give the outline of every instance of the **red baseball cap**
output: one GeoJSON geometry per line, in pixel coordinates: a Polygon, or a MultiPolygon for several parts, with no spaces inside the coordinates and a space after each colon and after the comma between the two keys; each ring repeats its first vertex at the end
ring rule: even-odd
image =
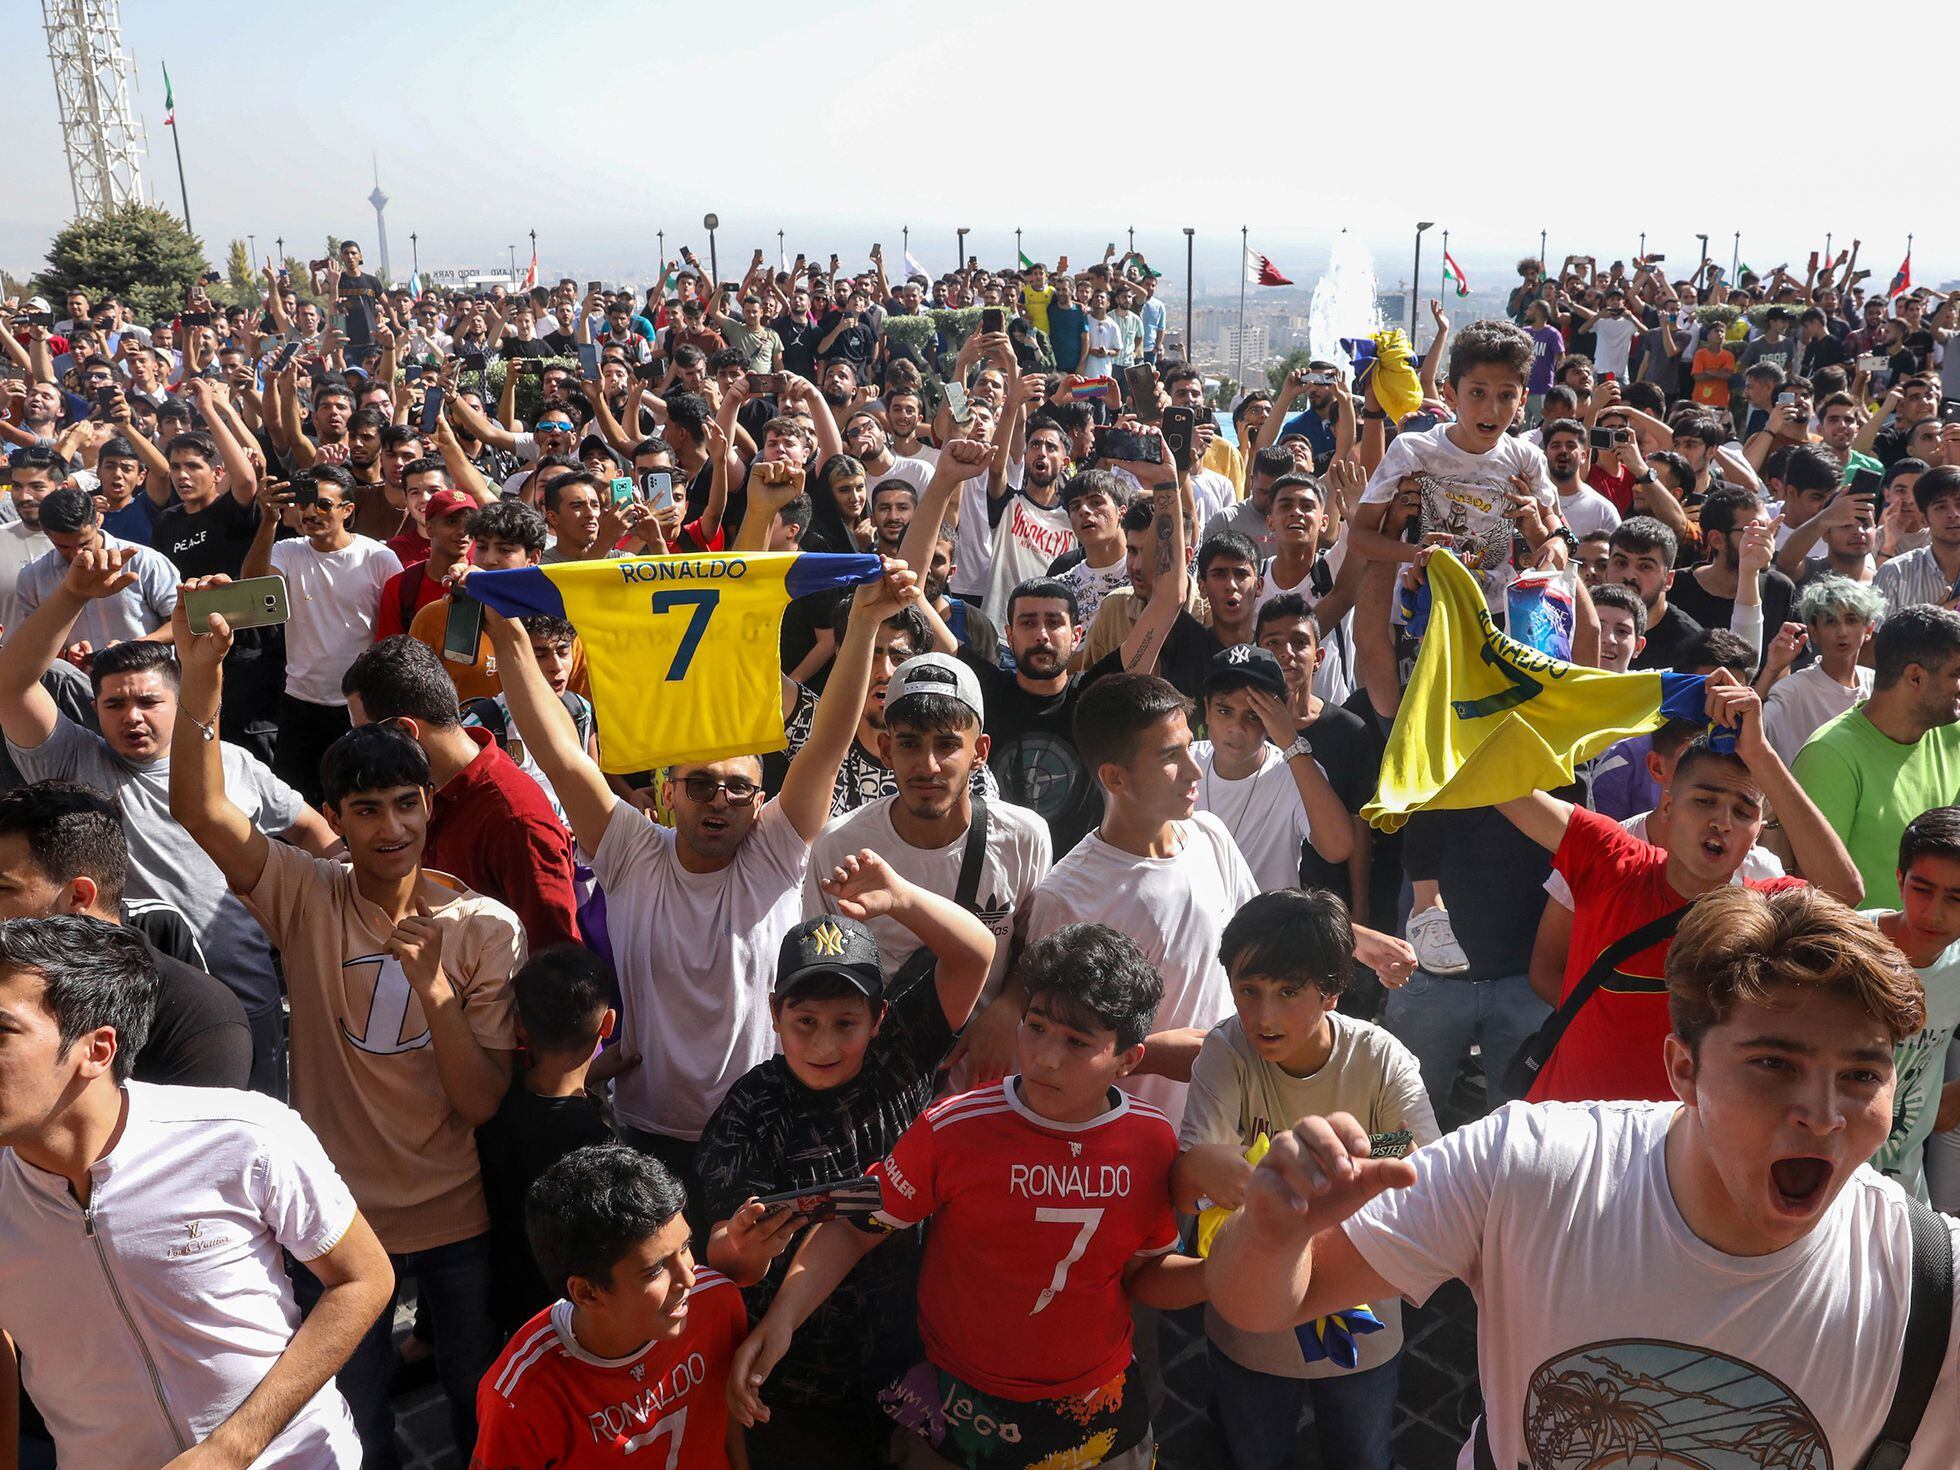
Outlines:
{"type": "Polygon", "coordinates": [[[425,519],[432,521],[463,511],[472,511],[478,508],[479,502],[471,495],[461,489],[449,488],[438,492],[431,496],[425,511],[425,519]]]}

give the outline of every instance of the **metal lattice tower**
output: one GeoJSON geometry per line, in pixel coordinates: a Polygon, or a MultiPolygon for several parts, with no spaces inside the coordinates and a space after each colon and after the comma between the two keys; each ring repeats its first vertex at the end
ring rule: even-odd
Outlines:
{"type": "Polygon", "coordinates": [[[128,64],[123,53],[117,0],[42,0],[44,19],[77,218],[98,216],[113,208],[142,201],[140,159],[147,150],[144,133],[132,115],[128,93],[128,64]]]}

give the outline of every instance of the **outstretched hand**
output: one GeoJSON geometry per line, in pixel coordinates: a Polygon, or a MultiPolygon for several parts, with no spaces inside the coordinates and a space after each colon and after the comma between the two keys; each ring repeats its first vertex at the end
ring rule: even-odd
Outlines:
{"type": "Polygon", "coordinates": [[[1373,1159],[1368,1131],[1350,1114],[1337,1113],[1327,1117],[1308,1117],[1275,1138],[1247,1187],[1244,1211],[1249,1223],[1270,1232],[1305,1237],[1340,1223],[1387,1189],[1411,1187],[1417,1178],[1415,1166],[1406,1159],[1373,1159]]]}

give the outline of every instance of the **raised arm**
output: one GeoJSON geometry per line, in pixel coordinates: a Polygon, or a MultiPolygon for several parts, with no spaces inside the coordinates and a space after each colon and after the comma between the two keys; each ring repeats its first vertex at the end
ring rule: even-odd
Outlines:
{"type": "Polygon", "coordinates": [[[1855,908],[1864,896],[1864,882],[1841,839],[1769,744],[1763,729],[1761,696],[1725,669],[1708,676],[1709,711],[1712,720],[1737,731],[1737,751],[1760,788],[1766,805],[1776,813],[1800,871],[1812,884],[1855,908]]]}
{"type": "Polygon", "coordinates": [[[1186,600],[1186,539],[1183,513],[1185,496],[1167,456],[1157,465],[1124,465],[1133,476],[1148,477],[1153,500],[1152,546],[1154,579],[1149,601],[1122,645],[1121,663],[1126,672],[1154,672],[1163,644],[1186,600]]]}
{"type": "Polygon", "coordinates": [[[819,877],[820,887],[842,914],[864,923],[883,915],[912,933],[936,959],[935,984],[947,1025],[956,1031],[964,1026],[984,986],[995,951],[995,939],[975,915],[961,905],[901,878],[878,854],[868,849],[845,856],[830,874],[819,877]]]}
{"type": "MultiPolygon", "coordinates": [[[[516,436],[508,429],[487,417],[459,396],[448,399],[449,411],[469,436],[493,448],[509,453],[516,452],[516,436]]],[[[506,377],[507,390],[511,379],[517,375],[509,370],[506,377]]]]}
{"type": "Polygon", "coordinates": [[[58,708],[39,680],[66,648],[73,625],[90,600],[112,596],[137,582],[136,573],[125,566],[133,558],[131,552],[106,548],[80,552],[62,580],[0,646],[0,732],[18,748],[36,749],[50,738],[60,719],[58,708]]]}
{"type": "Polygon", "coordinates": [[[257,503],[259,486],[257,470],[224,413],[217,406],[217,396],[208,380],[193,378],[189,391],[206,421],[207,429],[218,449],[226,474],[227,487],[234,500],[244,507],[257,503]]]}
{"type": "Polygon", "coordinates": [[[497,655],[505,700],[528,750],[551,782],[581,847],[588,853],[597,853],[612,818],[615,798],[603,775],[582,744],[572,717],[544,679],[522,626],[485,605],[482,618],[497,655]]]}
{"type": "Polygon", "coordinates": [[[185,582],[172,620],[181,671],[179,709],[171,742],[169,784],[171,814],[222,871],[233,893],[250,893],[259,883],[269,856],[269,840],[229,798],[225,790],[220,743],[216,738],[223,684],[222,661],[232,642],[232,632],[219,614],[209,614],[204,628],[192,630],[188,613],[189,595],[202,587],[229,582],[222,576],[185,582]]]}

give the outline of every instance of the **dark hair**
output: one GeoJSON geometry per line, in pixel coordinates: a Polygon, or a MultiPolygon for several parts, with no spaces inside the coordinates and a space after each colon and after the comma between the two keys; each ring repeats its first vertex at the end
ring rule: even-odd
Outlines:
{"type": "Polygon", "coordinates": [[[1752,490],[1734,485],[1725,485],[1710,492],[1701,505],[1700,524],[1705,538],[1710,532],[1731,536],[1738,520],[1750,519],[1762,508],[1763,500],[1752,490]]]}
{"type": "Polygon", "coordinates": [[[1568,416],[1561,416],[1543,421],[1541,425],[1541,440],[1547,442],[1554,434],[1563,433],[1571,434],[1581,441],[1582,447],[1587,441],[1586,426],[1576,419],[1568,416]]]}
{"type": "Polygon", "coordinates": [[[681,1213],[686,1200],[683,1186],[662,1163],[624,1144],[610,1143],[580,1148],[558,1160],[532,1184],[525,1198],[526,1233],[547,1286],[561,1294],[569,1294],[569,1280],[578,1278],[609,1289],[614,1266],[628,1250],[657,1233],[681,1213]]]}
{"type": "Polygon", "coordinates": [[[1257,545],[1248,537],[1235,531],[1222,531],[1206,537],[1199,547],[1196,559],[1196,574],[1201,581],[1213,563],[1222,560],[1231,560],[1245,563],[1257,570],[1260,560],[1257,545]]]}
{"type": "Polygon", "coordinates": [[[1062,1024],[1083,1032],[1112,1031],[1119,1052],[1141,1045],[1151,1030],[1164,993],[1162,977],[1131,938],[1108,926],[1091,922],[1067,925],[1030,946],[1020,959],[1021,975],[1030,1011],[1037,1006],[1062,1024]]]}
{"type": "Polygon", "coordinates": [[[120,902],[127,875],[127,842],[118,805],[102,792],[78,782],[47,780],[0,793],[0,836],[19,835],[36,870],[54,882],[65,883],[80,875],[94,880],[100,906],[113,912],[120,902]]]}
{"type": "Polygon", "coordinates": [[[1785,373],[1781,364],[1769,361],[1760,361],[1747,368],[1745,377],[1761,382],[1766,382],[1776,385],[1782,384],[1785,378],[1785,373]]]}
{"type": "Polygon", "coordinates": [[[1881,690],[1896,684],[1912,664],[1932,671],[1960,652],[1960,614],[1936,605],[1916,604],[1897,609],[1886,616],[1874,639],[1874,687],[1881,690]]]}
{"type": "Polygon", "coordinates": [[[1643,381],[1637,381],[1625,386],[1624,399],[1626,405],[1657,417],[1665,411],[1665,396],[1656,384],[1643,381]]]}
{"type": "MultiPolygon", "coordinates": [[[[1924,475],[1930,468],[1927,462],[1915,457],[1907,456],[1894,462],[1884,470],[1883,485],[1889,487],[1898,479],[1907,474],[1924,475]]],[[[105,444],[103,453],[110,447],[105,444]]],[[[102,456],[98,453],[98,462],[102,456]]]]}
{"type": "Polygon", "coordinates": [[[211,467],[220,466],[222,462],[214,440],[209,434],[201,431],[187,430],[171,437],[162,447],[166,460],[179,453],[195,454],[211,467]]]}
{"type": "Polygon", "coordinates": [[[810,526],[815,514],[815,505],[809,493],[801,493],[793,500],[778,508],[777,517],[786,526],[802,532],[810,526]]]}
{"type": "Polygon", "coordinates": [[[387,638],[362,651],[347,668],[341,682],[343,696],[359,697],[368,720],[377,722],[407,717],[434,728],[448,728],[460,723],[457,689],[437,654],[424,643],[406,634],[387,638]]]}
{"type": "Polygon", "coordinates": [[[1588,590],[1595,609],[1602,607],[1612,607],[1628,612],[1633,621],[1636,637],[1643,637],[1647,629],[1647,612],[1644,602],[1632,589],[1618,584],[1605,584],[1588,590]]]}
{"type": "Polygon", "coordinates": [[[104,442],[98,451],[98,464],[105,459],[113,459],[137,461],[139,456],[126,436],[119,434],[104,442]]]}
{"type": "Polygon", "coordinates": [[[530,638],[551,642],[569,642],[577,637],[576,629],[570,621],[564,618],[547,614],[533,614],[520,617],[518,621],[530,638]]]}
{"type": "Polygon", "coordinates": [[[1070,509],[1077,500],[1093,494],[1101,494],[1107,497],[1114,506],[1121,507],[1124,503],[1125,491],[1122,482],[1111,472],[1106,470],[1088,469],[1069,476],[1063,483],[1061,489],[1062,504],[1065,510],[1070,509]]]}
{"type": "Polygon", "coordinates": [[[1664,553],[1666,566],[1671,569],[1675,564],[1678,552],[1678,540],[1672,529],[1657,519],[1649,516],[1635,516],[1625,520],[1613,531],[1608,544],[1614,550],[1624,549],[1635,554],[1659,551],[1664,553]]]}
{"type": "Polygon", "coordinates": [[[1670,721],[1669,724],[1688,724],[1693,732],[1682,745],[1675,766],[1671,790],[1677,792],[1683,789],[1687,779],[1698,766],[1712,763],[1721,764],[1731,771],[1747,774],[1748,768],[1740,755],[1733,751],[1717,750],[1712,743],[1712,732],[1705,726],[1692,721],[1670,721]]]}
{"type": "Polygon", "coordinates": [[[1344,992],[1349,977],[1354,942],[1348,909],[1336,896],[1322,889],[1284,889],[1262,893],[1242,904],[1222,931],[1218,960],[1230,978],[1252,977],[1307,980],[1328,996],[1344,992]]]}
{"type": "Polygon", "coordinates": [[[874,505],[879,495],[888,491],[900,491],[907,495],[916,507],[920,495],[917,488],[911,481],[894,477],[882,480],[871,487],[867,500],[867,505],[874,505]]]}
{"type": "MultiPolygon", "coordinates": [[[[384,449],[398,446],[405,443],[420,443],[420,432],[406,424],[389,422],[381,430],[381,445],[384,449]]],[[[362,410],[366,412],[378,412],[378,410],[362,410]]]]}
{"type": "Polygon", "coordinates": [[[1165,366],[1159,375],[1160,385],[1167,394],[1178,383],[1195,380],[1202,383],[1202,375],[1199,369],[1186,363],[1178,363],[1165,366]]]}
{"type": "Polygon", "coordinates": [[[570,473],[557,477],[544,487],[543,500],[546,511],[555,512],[563,496],[570,488],[580,485],[590,486],[603,505],[607,501],[608,486],[596,476],[580,468],[570,473]]]}
{"type": "Polygon", "coordinates": [[[1545,393],[1541,411],[1546,418],[1565,417],[1576,411],[1578,399],[1577,393],[1567,385],[1555,382],[1545,393]]]}
{"type": "MultiPolygon", "coordinates": [[[[914,653],[923,653],[932,646],[932,625],[926,621],[926,615],[915,606],[902,607],[881,624],[896,633],[902,634],[914,653]]],[[[846,630],[851,626],[851,598],[841,597],[830,611],[830,630],[837,635],[837,641],[842,644],[846,630]]]]}
{"type": "Polygon", "coordinates": [[[42,1005],[55,1019],[64,1052],[89,1033],[104,1027],[115,1030],[117,1041],[110,1072],[117,1083],[125,1082],[151,1031],[161,981],[144,943],[135,932],[97,918],[67,915],[0,922],[0,972],[31,971],[43,978],[42,1005]]]}
{"type": "Polygon", "coordinates": [[[888,731],[900,728],[922,732],[980,732],[982,721],[966,703],[948,694],[921,691],[906,694],[885,707],[884,717],[888,731]]]}
{"type": "Polygon", "coordinates": [[[429,788],[432,783],[426,755],[418,744],[396,726],[384,723],[360,726],[337,738],[321,757],[320,776],[324,807],[338,808],[347,797],[365,792],[388,791],[406,787],[429,788]]]}
{"type": "Polygon", "coordinates": [[[180,672],[172,647],[154,641],[133,639],[107,647],[95,653],[90,663],[90,680],[93,692],[98,697],[107,678],[117,675],[136,674],[156,670],[173,690],[179,686],[180,672]]]}
{"type": "Polygon", "coordinates": [[[97,523],[97,513],[92,496],[73,486],[65,485],[49,493],[42,502],[40,516],[42,529],[72,535],[97,523]]]}
{"type": "Polygon", "coordinates": [[[1935,501],[1960,492],[1960,469],[1953,466],[1944,465],[1928,470],[1914,483],[1913,492],[1915,503],[1923,514],[1928,511],[1935,501]]]}
{"type": "MultiPolygon", "coordinates": [[[[712,417],[712,412],[706,400],[698,394],[683,392],[669,395],[667,402],[669,428],[678,427],[694,442],[700,442],[705,433],[705,427],[712,417]]],[[[677,349],[676,358],[677,363],[680,355],[677,349]]]]}
{"type": "Polygon", "coordinates": [[[1781,477],[1789,491],[1814,491],[1836,489],[1842,479],[1843,465],[1833,454],[1817,445],[1800,444],[1790,447],[1784,462],[1781,477]]]}
{"type": "Polygon", "coordinates": [[[310,484],[317,490],[323,486],[337,490],[345,502],[352,502],[355,484],[350,471],[341,465],[319,464],[301,471],[294,477],[295,481],[310,484]]]}
{"type": "Polygon", "coordinates": [[[748,361],[748,355],[740,349],[725,347],[711,354],[706,361],[709,372],[716,374],[731,368],[745,368],[748,361]]]}
{"type": "Polygon", "coordinates": [[[1050,599],[1065,602],[1071,625],[1079,622],[1079,603],[1074,589],[1067,583],[1056,578],[1043,576],[1027,579],[1014,587],[1007,600],[1004,621],[1009,624],[1013,623],[1017,602],[1026,599],[1050,599]]]}
{"type": "MultiPolygon", "coordinates": [[[[351,403],[355,398],[354,392],[344,379],[336,376],[324,379],[313,387],[311,396],[312,408],[317,410],[326,399],[334,397],[345,398],[351,403]]],[[[352,425],[350,416],[350,430],[352,425]]]]}
{"type": "Polygon", "coordinates": [[[1496,366],[1514,372],[1522,384],[1528,379],[1536,345],[1524,331],[1510,322],[1485,320],[1471,323],[1461,331],[1450,345],[1447,380],[1453,387],[1470,371],[1479,366],[1496,366]]]}
{"type": "Polygon", "coordinates": [[[411,477],[421,474],[441,474],[446,484],[452,482],[447,466],[440,456],[432,455],[425,455],[414,460],[405,465],[402,471],[404,486],[411,477]]]}
{"type": "Polygon", "coordinates": [[[1288,592],[1275,595],[1260,605],[1255,614],[1255,641],[1269,623],[1282,620],[1298,620],[1307,624],[1317,643],[1319,639],[1319,631],[1310,607],[1303,595],[1297,592],[1288,592]]]}
{"type": "Polygon", "coordinates": [[[521,546],[528,552],[542,552],[546,544],[548,529],[541,515],[531,506],[515,500],[494,502],[474,510],[468,524],[468,533],[473,540],[498,540],[521,546]]]}
{"type": "Polygon", "coordinates": [[[1064,448],[1068,448],[1071,438],[1070,430],[1053,414],[1041,411],[1030,418],[1026,426],[1024,440],[1031,439],[1034,433],[1045,430],[1054,432],[1061,438],[1064,448]]]}
{"type": "Polygon", "coordinates": [[[1945,806],[1930,809],[1908,823],[1901,837],[1898,871],[1904,874],[1918,857],[1931,855],[1960,861],[1960,807],[1945,806]]]}
{"type": "Polygon", "coordinates": [[[566,1052],[575,1050],[589,1056],[598,1038],[603,1013],[611,1006],[616,984],[612,969],[592,951],[575,943],[559,943],[533,954],[517,971],[511,981],[516,1013],[524,1028],[526,1045],[533,1051],[566,1052]]]}
{"type": "Polygon", "coordinates": [[[636,460],[642,456],[663,455],[671,457],[673,453],[672,447],[665,438],[655,435],[641,440],[632,447],[629,457],[636,460]]]}
{"type": "Polygon", "coordinates": [[[1097,776],[1105,763],[1127,767],[1135,757],[1142,735],[1152,725],[1174,713],[1190,714],[1191,704],[1171,683],[1154,675],[1123,673],[1104,677],[1090,685],[1078,701],[1073,723],[1073,740],[1088,770],[1097,776]]]}
{"type": "Polygon", "coordinates": [[[1253,457],[1248,474],[1276,478],[1294,471],[1296,463],[1292,452],[1274,445],[1258,450],[1253,457]]]}
{"type": "Polygon", "coordinates": [[[1714,667],[1727,669],[1745,681],[1753,677],[1759,660],[1758,652],[1741,636],[1725,628],[1702,629],[1681,644],[1674,659],[1674,671],[1681,672],[1714,667]]]}
{"type": "Polygon", "coordinates": [[[391,425],[389,419],[376,408],[370,406],[356,409],[349,419],[347,427],[350,438],[358,429],[371,428],[379,434],[391,425]]]}

